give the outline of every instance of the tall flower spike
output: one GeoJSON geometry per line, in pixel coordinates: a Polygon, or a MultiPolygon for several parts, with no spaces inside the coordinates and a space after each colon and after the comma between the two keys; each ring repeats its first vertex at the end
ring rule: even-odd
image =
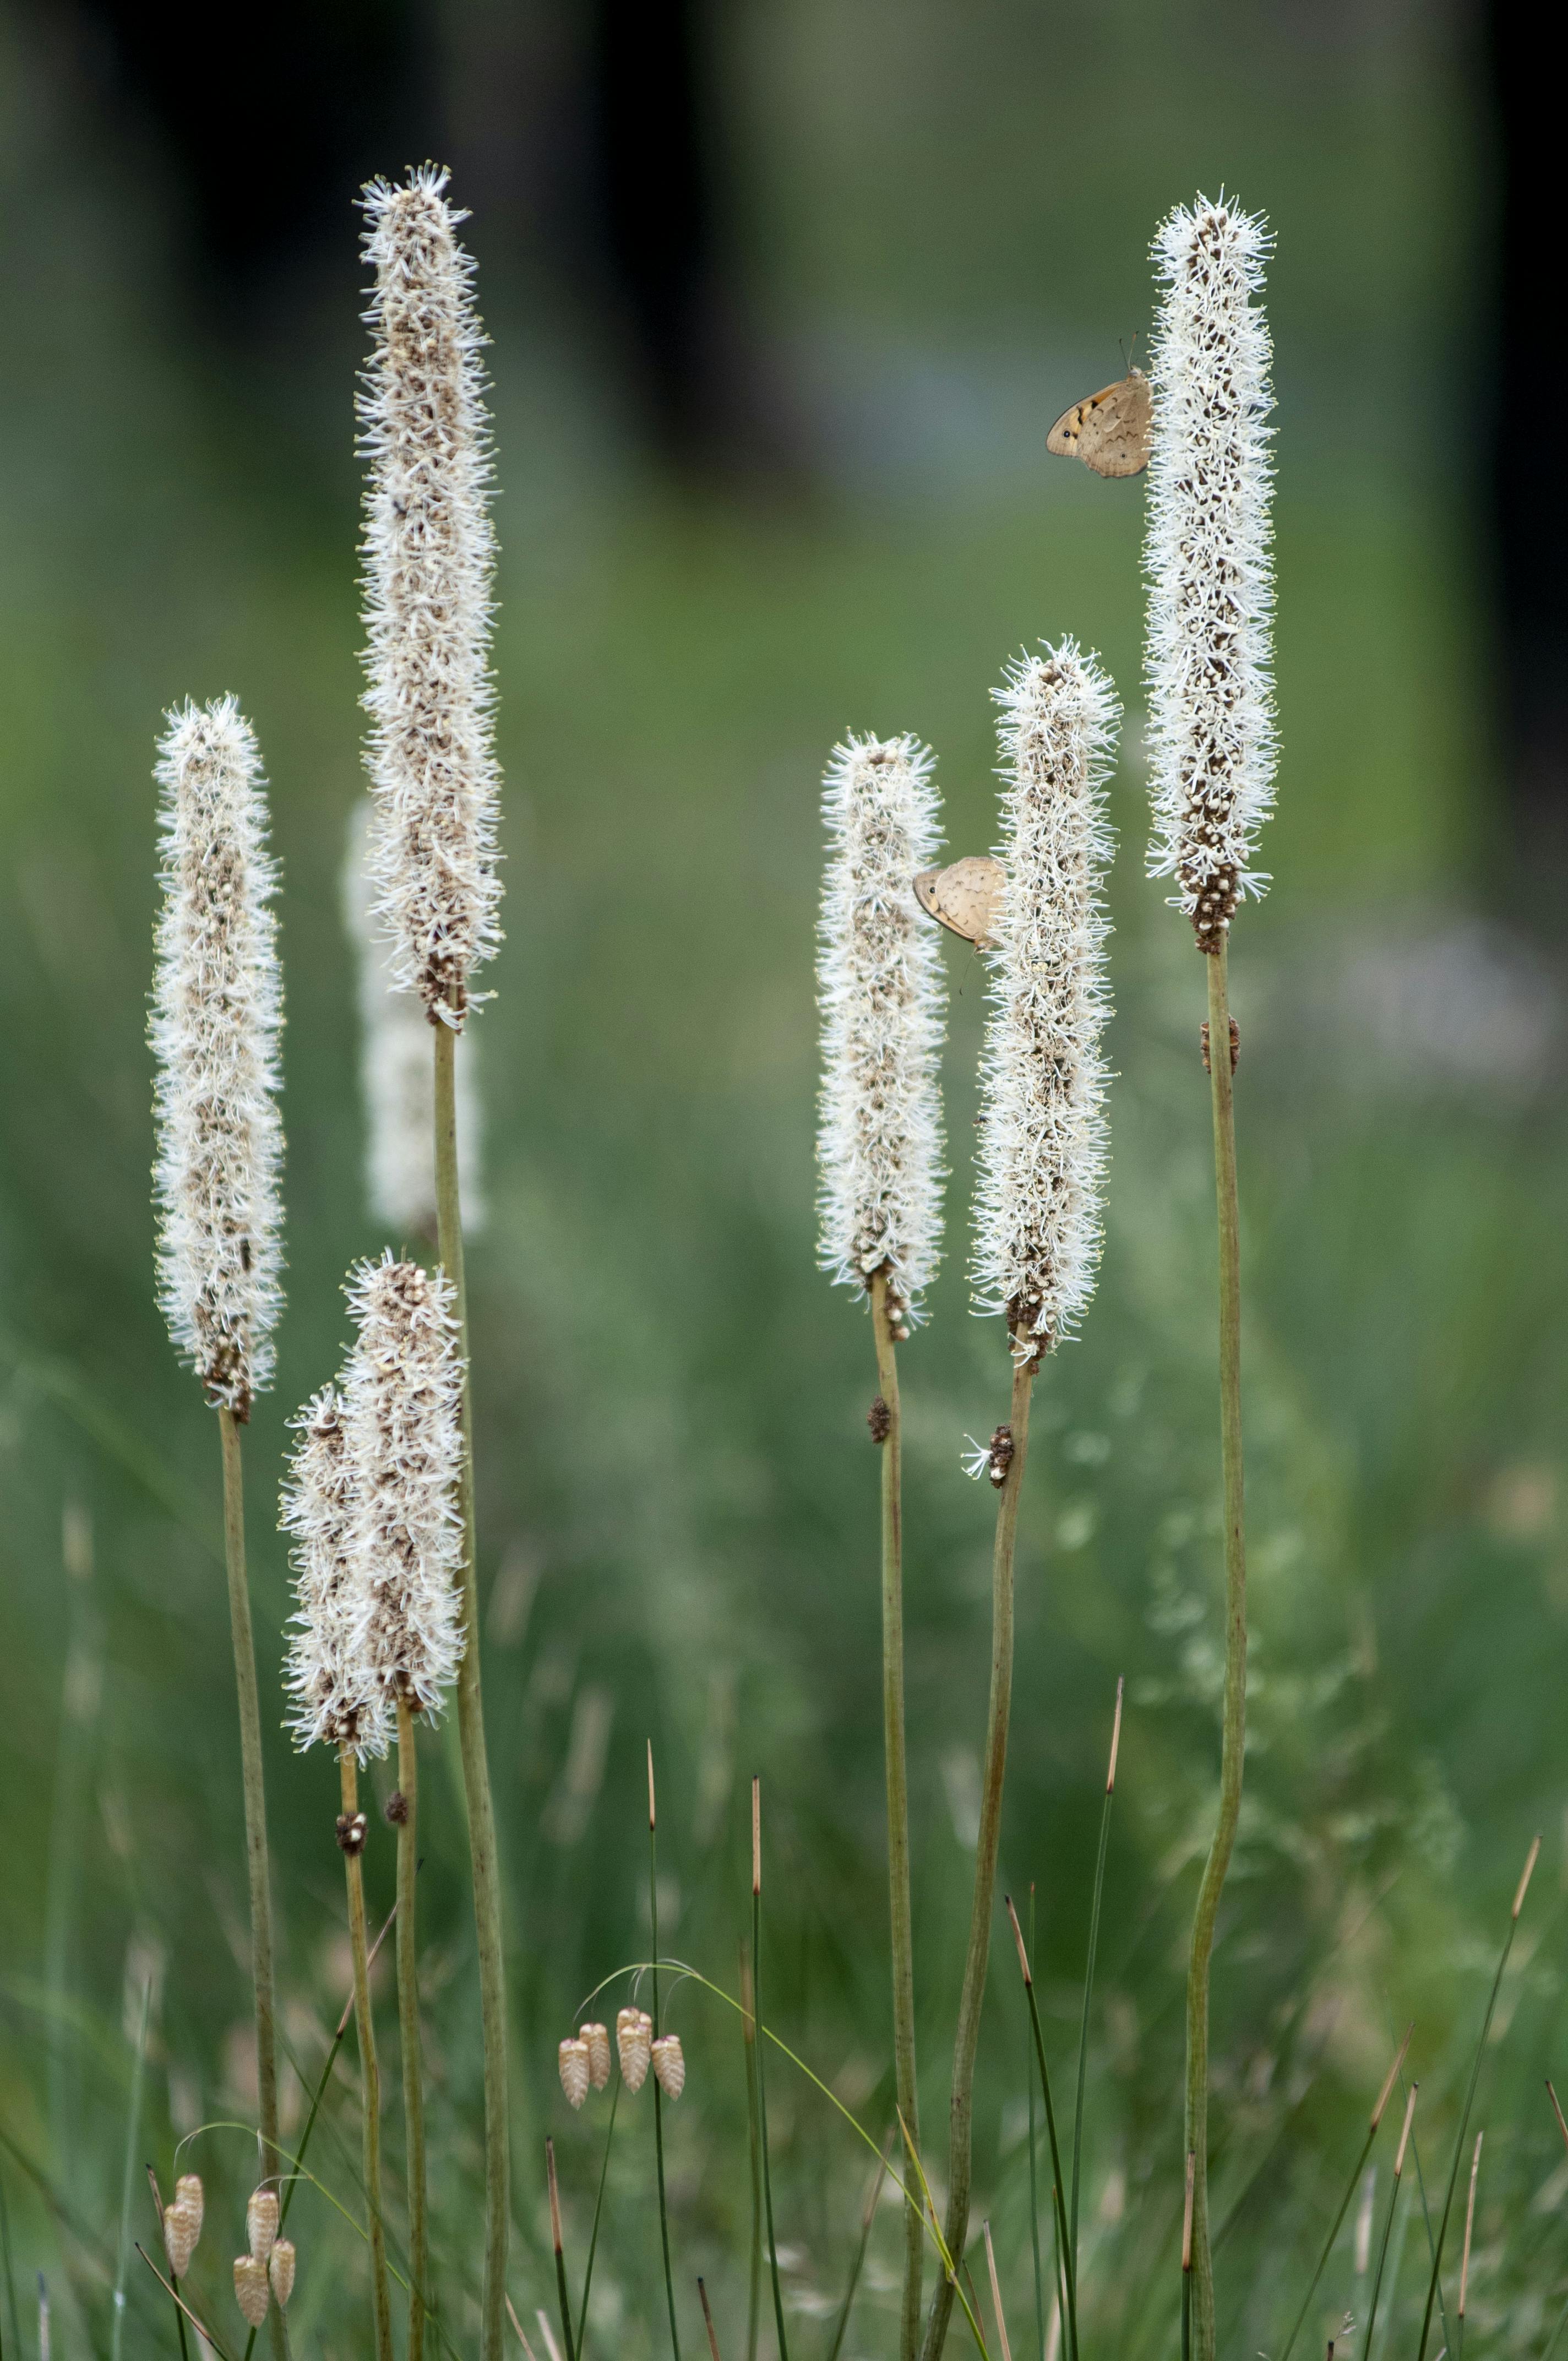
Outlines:
{"type": "Polygon", "coordinates": [[[886,741],[850,738],[835,750],[825,776],[823,807],[829,847],[822,899],[817,979],[822,1024],[822,1072],[818,1144],[820,1260],[838,1283],[864,1290],[885,1266],[896,1334],[905,1312],[913,1317],[938,1261],[943,1169],[938,1060],[943,1031],[943,969],[934,928],[920,917],[913,891],[913,877],[933,861],[940,840],[931,752],[909,735],[886,741]]]}
{"type": "Polygon", "coordinates": [[[272,1371],[271,1333],[281,1305],[279,1182],[283,1140],[277,1105],[281,987],[271,900],[277,886],[257,741],[233,697],[170,712],[159,749],[163,906],[157,928],[151,1039],[158,1064],[156,1093],[159,1298],[177,1348],[196,1370],[209,1400],[244,1420],[272,1371]]]}
{"type": "Polygon", "coordinates": [[[389,1251],[379,1263],[365,1262],[352,1273],[347,1292],[358,1332],[345,1377],[344,1427],[354,1499],[350,1550],[358,1577],[356,1648],[367,1677],[389,1701],[403,1693],[416,1712],[438,1713],[462,1654],[460,1576],[464,1531],[454,1502],[461,1455],[459,1412],[462,1374],[451,1287],[442,1272],[394,1260],[389,1251]]]}
{"type": "Polygon", "coordinates": [[[1213,951],[1242,898],[1264,892],[1267,876],[1252,869],[1257,830],[1272,807],[1276,736],[1270,669],[1272,606],[1269,334],[1264,311],[1251,300],[1260,288],[1272,240],[1264,222],[1222,199],[1175,209],[1157,231],[1152,252],[1166,288],[1152,349],[1153,414],[1145,567],[1150,585],[1146,665],[1149,694],[1149,746],[1155,829],[1149,855],[1150,874],[1174,876],[1180,890],[1172,901],[1192,919],[1200,949],[1213,951]]]}
{"type": "MultiPolygon", "coordinates": [[[[366,1192],[371,1214],[399,1235],[434,1238],[437,1223],[433,1130],[434,1082],[431,1027],[419,994],[397,984],[391,939],[374,916],[372,882],[367,873],[371,814],[368,798],[360,797],[351,814],[343,878],[343,917],[358,962],[362,1093],[367,1131],[366,1192]]],[[[457,1145],[465,1230],[471,1236],[483,1227],[485,1211],[481,1191],[481,1105],[474,1071],[478,1044],[467,1035],[454,1069],[457,1145]]]]}
{"type": "Polygon", "coordinates": [[[354,1552],[354,1490],[340,1395],[330,1386],[316,1395],[292,1422],[301,1434],[283,1496],[281,1524],[294,1538],[296,1611],[290,1623],[295,1632],[285,1670],[285,1687],[293,1703],[287,1725],[302,1749],[316,1741],[351,1750],[360,1761],[386,1753],[390,1735],[388,1705],[366,1663],[359,1635],[366,1603],[364,1579],[354,1552]]]}
{"type": "Polygon", "coordinates": [[[499,780],[492,745],[493,687],[488,664],[494,536],[488,508],[490,460],[478,355],[484,340],[472,299],[473,263],[455,235],[465,215],[445,202],[446,172],[426,164],[398,188],[378,181],[366,185],[364,254],[376,273],[367,316],[375,341],[359,399],[360,445],[368,465],[363,545],[368,763],[378,810],[371,853],[378,911],[393,938],[397,982],[419,994],[433,1018],[461,1029],[469,1001],[469,977],[499,942],[496,837],[499,780]]]}
{"type": "Polygon", "coordinates": [[[1069,640],[1013,663],[996,698],[1001,707],[1004,889],[990,964],[989,1017],[982,1067],[982,1112],[974,1271],[979,1309],[1005,1313],[1019,1365],[1034,1362],[1072,1333],[1091,1295],[1101,1241],[1101,1201],[1107,1142],[1102,1031],[1110,1011],[1104,977],[1102,877],[1113,850],[1105,812],[1104,785],[1119,716],[1113,688],[1092,657],[1069,640]]]}

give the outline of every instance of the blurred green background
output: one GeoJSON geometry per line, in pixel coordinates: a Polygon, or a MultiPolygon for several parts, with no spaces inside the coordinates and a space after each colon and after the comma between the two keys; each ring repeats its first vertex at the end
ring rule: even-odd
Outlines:
{"type": "MultiPolygon", "coordinates": [[[[1127,1679],[1092,2047],[1085,2312],[1097,2351],[1168,2352],[1176,2334],[1182,1963],[1218,1767],[1218,1460],[1202,981],[1186,929],[1142,874],[1140,488],[1046,460],[1044,432],[1147,333],[1156,221],[1223,181],[1277,231],[1279,810],[1235,949],[1255,1645],[1248,1801],[1215,1971],[1217,2267],[1223,2349],[1278,2353],[1398,2031],[1415,2018],[1423,2169],[1440,2183],[1492,1960],[1530,1834],[1546,1842],[1488,2052],[1471,2336],[1539,2353],[1568,2289],[1568,2169],[1540,2089],[1563,2066],[1565,1122],[1557,946],[1511,914],[1552,904],[1540,863],[1521,888],[1498,750],[1497,627],[1476,427],[1494,170],[1474,27],[1461,13],[1124,0],[1071,16],[1003,1],[754,0],[707,31],[726,356],[683,411],[574,236],[555,236],[532,162],[571,148],[587,14],[445,8],[328,13],[350,62],[401,42],[397,104],[354,119],[305,233],[288,128],[221,156],[246,76],[289,85],[288,21],[197,50],[157,104],[116,64],[112,14],[18,7],[0,24],[0,2331],[38,2351],[35,2274],[53,2302],[54,2353],[108,2355],[134,2046],[151,1982],[137,2162],[247,2107],[243,1858],[214,1435],[152,1304],[146,1043],[154,866],[151,746],[163,708],[233,689],[258,729],[285,876],[289,1309],[247,1444],[253,1585],[266,1697],[288,1609],[274,1521],[285,1418],[338,1365],[350,1260],[384,1242],[364,1209],[354,978],[337,871],[358,778],[355,178],[448,156],[472,235],[493,352],[508,941],[475,1027],[490,1219],[471,1259],[487,1700],[502,1837],[514,2022],[515,2302],[548,2301],[542,2136],[554,2129],[580,2260],[603,2126],[566,2114],[554,2054],[598,1980],[648,1949],[641,1753],[660,1765],[663,1947],[731,1990],[748,1910],[746,1784],[763,1774],[768,1840],[768,2011],[879,2140],[890,2119],[869,1325],[813,1268],[813,929],[826,752],[846,728],[916,730],[938,753],[954,851],[992,840],[991,689],[1019,646],[1069,630],[1101,649],[1127,708],[1115,794],[1114,1154],[1099,1300],[1040,1389],[1024,1543],[1004,1881],[1033,1887],[1054,2070],[1069,2079],[1111,1705],[1127,1679]],[[180,104],[225,163],[205,213],[170,128],[180,104]]],[[[959,1467],[1004,1412],[1000,1326],[969,1316],[963,1267],[983,975],[950,944],[948,1265],[905,1360],[922,2107],[935,2167],[943,2146],[986,1679],[991,1499],[959,1467]]],[[[430,1745],[422,1885],[443,2317],[473,2345],[478,2022],[459,1790],[444,1742],[430,1745]]],[[[685,2333],[703,2269],[727,2356],[743,2349],[749,2203],[737,2020],[688,1984],[673,2004],[689,2059],[671,2157],[685,2333]]],[[[268,1767],[289,2044],[313,2079],[347,1988],[334,1778],[272,1731],[268,1767]]],[[[854,2246],[868,2160],[822,2100],[776,2062],[769,2092],[793,2350],[825,2349],[854,2246]]],[[[1017,2352],[1032,2351],[1023,2015],[999,1949],[980,2062],[976,2216],[992,2214],[1017,2352]]],[[[596,2334],[632,2358],[663,2349],[647,2101],[622,2112],[596,2284],[596,2334]]],[[[313,2191],[296,2210],[295,2348],[345,2360],[366,2348],[360,2250],[313,2191]]],[[[208,2176],[210,2224],[191,2284],[224,2334],[250,2151],[210,2130],[181,2156],[208,2176]]],[[[899,2225],[884,2205],[846,2354],[887,2354],[899,2225]]],[[[312,2156],[356,2202],[354,2075],[345,2057],[312,2156]]],[[[1424,2272],[1418,2214],[1378,2350],[1413,2349],[1424,2272]]],[[[171,2349],[167,2307],[138,2264],[121,2323],[129,2354],[171,2349]]],[[[1349,2226],[1310,2333],[1365,2308],[1349,2226]]],[[[372,1907],[389,1906],[393,1854],[382,1829],[366,1854],[372,1907]]]]}

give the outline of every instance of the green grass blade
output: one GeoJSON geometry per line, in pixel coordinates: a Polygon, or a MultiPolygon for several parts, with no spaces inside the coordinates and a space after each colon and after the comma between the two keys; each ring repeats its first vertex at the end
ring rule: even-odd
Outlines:
{"type": "Polygon", "coordinates": [[[578,2320],[577,2341],[579,2361],[586,2353],[588,2304],[602,2213],[610,2152],[622,2082],[618,2073],[615,2082],[598,2182],[578,2320]]]}
{"type": "MultiPolygon", "coordinates": [[[[672,2270],[663,2133],[661,2086],[656,2072],[653,2078],[653,2114],[656,2157],[656,2170],[664,2281],[674,2361],[681,2361],[672,2270]]],[[[662,2031],[660,2015],[658,1914],[656,1835],[652,1740],[648,1743],[650,1871],[650,1894],[652,1949],[652,2039],[657,2042],[662,2031]]],[[[574,2361],[569,2353],[565,2361],[574,2361]]]]}
{"type": "Polygon", "coordinates": [[[145,2062],[152,1989],[150,1978],[145,1982],[137,2048],[135,2054],[123,2166],[121,2216],[113,2300],[112,2361],[120,2361],[131,2244],[131,2215],[138,2140],[145,2062]]]}
{"type": "MultiPolygon", "coordinates": [[[[787,2339],[784,2325],[775,2235],[767,2127],[765,2070],[762,2048],[759,2041],[755,2049],[758,2097],[758,2113],[766,2231],[780,2361],[788,2361],[787,2339]]],[[[752,1969],[753,2009],[758,2024],[761,2020],[760,1940],[760,1863],[754,1857],[752,1903],[752,1969]]],[[[757,1787],[754,1782],[754,1836],[757,1824],[757,1787]]]]}
{"type": "Polygon", "coordinates": [[[837,2319],[834,2335],[828,2352],[827,2361],[839,2361],[853,2302],[868,2249],[876,2206],[886,2173],[890,2153],[896,2136],[896,2125],[887,2135],[881,2161],[875,2172],[863,2210],[860,2236],[846,2290],[837,2319]]]}
{"type": "Polygon", "coordinates": [[[1414,2026],[1409,2027],[1390,2069],[1375,2106],[1362,2148],[1342,2202],[1329,2231],[1280,2360],[1288,2361],[1298,2337],[1353,2198],[1359,2186],[1391,2091],[1404,2063],[1414,2026]]]}
{"type": "MultiPolygon", "coordinates": [[[[1086,1963],[1076,2081],[1070,2193],[1070,2235],[1074,2279],[1077,2275],[1080,2208],[1080,2165],[1090,2020],[1101,1919],[1103,1887],[1122,1719],[1124,1678],[1119,1675],[1106,1787],[1102,1806],[1086,1963]]],[[[1033,1938],[1033,1891],[1031,1887],[1031,1942],[1033,1938]]]]}
{"type": "Polygon", "coordinates": [[[751,2199],[751,2219],[749,2267],[747,2361],[757,2361],[760,2308],[762,2235],[762,2196],[757,2082],[757,2041],[751,1964],[744,1941],[740,1945],[740,1975],[746,2079],[751,2199]]]}
{"type": "Polygon", "coordinates": [[[1010,1896],[1004,1898],[1018,1952],[1027,1999],[1046,2117],[1053,2176],[1053,2197],[1066,2290],[1067,2311],[1065,2347],[1068,2361],[1079,2361],[1075,2276],[1066,2206],[1066,2196],[1051,2088],[1031,1970],[1019,1922],[1010,1896]]]}
{"type": "MultiPolygon", "coordinates": [[[[1028,2110],[1028,2146],[1030,2219],[1037,2352],[1038,2361],[1046,2361],[1046,2331],[1038,2215],[1036,2134],[1035,2081],[1033,2070],[1032,2037],[1025,2032],[1025,2077],[1028,2110]]],[[[1031,1882],[1029,1941],[1032,1949],[1035,1940],[1035,1885],[1031,1882]]]]}

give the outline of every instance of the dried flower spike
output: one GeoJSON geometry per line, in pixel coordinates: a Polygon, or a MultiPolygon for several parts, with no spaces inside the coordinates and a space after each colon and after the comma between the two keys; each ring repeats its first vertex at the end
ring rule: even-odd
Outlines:
{"type": "MultiPolygon", "coordinates": [[[[361,1047],[361,1083],[366,1126],[366,1194],[371,1214],[400,1236],[435,1237],[437,1213],[433,1141],[434,1081],[431,1029],[423,1004],[416,993],[397,985],[391,941],[372,913],[373,891],[367,869],[371,807],[362,796],[351,815],[343,879],[343,906],[346,928],[357,957],[361,1047]]],[[[459,1173],[466,1235],[482,1229],[485,1214],[481,1185],[481,1103],[476,1077],[477,1043],[467,1036],[454,1070],[459,1173]]]]}
{"type": "Polygon", "coordinates": [[[233,2268],[236,2298],[243,2316],[253,2329],[258,2328],[266,2319],[269,2301],[269,2286],[267,2262],[248,2253],[236,2259],[233,2268]]]}
{"type": "Polygon", "coordinates": [[[633,2094],[640,2091],[646,2078],[650,2062],[652,2022],[646,2013],[633,2007],[626,2007],[618,2012],[616,2038],[622,2078],[628,2091],[633,2094]]]}
{"type": "Polygon", "coordinates": [[[1149,749],[1155,822],[1149,873],[1177,879],[1175,904],[1192,919],[1201,950],[1214,950],[1242,898],[1259,895],[1268,881],[1252,868],[1257,830],[1272,807],[1276,749],[1269,632],[1273,601],[1269,494],[1270,339],[1265,313],[1252,300],[1261,287],[1272,239],[1262,218],[1222,200],[1175,209],[1157,230],[1153,253],[1165,289],[1150,363],[1153,417],[1145,566],[1150,587],[1146,665],[1149,694],[1149,749]]]}
{"type": "Polygon", "coordinates": [[[1068,640],[1012,664],[1001,691],[1005,882],[990,961],[990,1012],[982,1069],[982,1112],[974,1271],[979,1309],[1005,1313],[1018,1365],[1035,1362],[1072,1333],[1091,1294],[1101,1239],[1101,1199],[1106,1148],[1102,1031],[1110,1011],[1104,981],[1102,876],[1113,850],[1104,811],[1104,785],[1118,715],[1113,686],[1093,659],[1068,640]]]}
{"type": "Polygon", "coordinates": [[[579,2037],[588,2049],[590,2080],[595,2090],[602,2090],[608,2085],[611,2069],[611,2052],[608,2030],[600,2022],[584,2023],[579,2028],[579,2037]]]}
{"type": "Polygon", "coordinates": [[[565,2094],[574,2110],[580,2109],[585,2101],[590,2083],[591,2066],[589,2045],[580,2037],[569,2037],[559,2044],[558,2057],[560,2079],[565,2094]]]}
{"type": "Polygon", "coordinates": [[[330,1386],[316,1395],[292,1422],[300,1436],[284,1490],[280,1522],[293,1537],[296,1609],[284,1685],[293,1703],[287,1724],[301,1749],[316,1742],[352,1751],[359,1761],[387,1752],[391,1721],[385,1695],[369,1672],[359,1636],[367,1604],[362,1562],[355,1554],[354,1490],[341,1397],[330,1386]]]}
{"type": "Polygon", "coordinates": [[[286,2310],[292,2291],[296,2272],[296,2249],[293,2242],[285,2237],[280,2237],[273,2244],[268,2260],[268,2271],[272,2294],[280,2310],[286,2310]]]}
{"type": "Polygon", "coordinates": [[[664,2095],[673,2101],[680,2097],[685,2087],[685,2069],[681,2042],[677,2035],[663,2035],[652,2042],[651,2061],[654,2077],[664,2095]]]}
{"type": "Polygon", "coordinates": [[[464,215],[446,202],[447,173],[427,164],[397,188],[377,180],[365,188],[365,256],[376,273],[368,316],[375,342],[358,405],[362,448],[368,464],[364,539],[369,768],[378,807],[371,852],[378,911],[394,939],[397,981],[421,996],[432,1018],[461,1029],[468,1005],[470,974],[497,947],[499,891],[495,838],[499,781],[492,746],[493,689],[488,664],[494,537],[488,512],[489,446],[478,355],[484,340],[472,299],[473,265],[455,234],[464,215]]]}
{"type": "Polygon", "coordinates": [[[381,1261],[360,1264],[351,1275],[347,1290],[358,1334],[345,1374],[343,1420],[355,1506],[349,1551],[358,1573],[356,1646],[366,1675],[388,1699],[405,1694],[416,1711],[436,1714],[456,1673],[463,1648],[458,1586],[464,1533],[453,1501],[462,1453],[459,1414],[462,1370],[451,1288],[443,1272],[392,1259],[389,1251],[381,1261]]]}
{"type": "Polygon", "coordinates": [[[890,1319],[896,1336],[914,1315],[938,1261],[943,1170],[938,1060],[943,1031],[943,970],[936,931],[919,913],[912,881],[934,859],[939,840],[932,754],[910,736],[885,741],[850,738],[834,751],[824,782],[823,809],[829,846],[820,915],[817,980],[823,1040],[818,1137],[820,1260],[837,1283],[864,1290],[880,1268],[887,1270],[890,1319]]]}
{"type": "Polygon", "coordinates": [[[271,1333],[281,1305],[279,1181],[283,1141],[277,1105],[281,989],[272,902],[278,873],[267,846],[267,814],[257,741],[232,697],[170,713],[159,750],[163,904],[157,930],[151,1039],[156,1057],[158,1262],[159,1298],[176,1347],[195,1369],[210,1402],[244,1419],[272,1371],[271,1333]]]}
{"type": "Polygon", "coordinates": [[[247,2231],[251,2255],[265,2263],[277,2239],[280,2221],[280,2201],[275,2190],[264,2187],[256,2189],[248,2201],[247,2211],[247,2231]]]}

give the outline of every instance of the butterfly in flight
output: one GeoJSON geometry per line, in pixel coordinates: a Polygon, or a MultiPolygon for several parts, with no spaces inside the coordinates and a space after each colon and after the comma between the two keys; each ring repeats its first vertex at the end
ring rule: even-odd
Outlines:
{"type": "Polygon", "coordinates": [[[1094,472],[1109,478],[1129,478],[1143,472],[1148,464],[1151,402],[1149,380],[1134,366],[1126,377],[1065,411],[1047,433],[1047,448],[1053,455],[1078,457],[1094,472]]]}

